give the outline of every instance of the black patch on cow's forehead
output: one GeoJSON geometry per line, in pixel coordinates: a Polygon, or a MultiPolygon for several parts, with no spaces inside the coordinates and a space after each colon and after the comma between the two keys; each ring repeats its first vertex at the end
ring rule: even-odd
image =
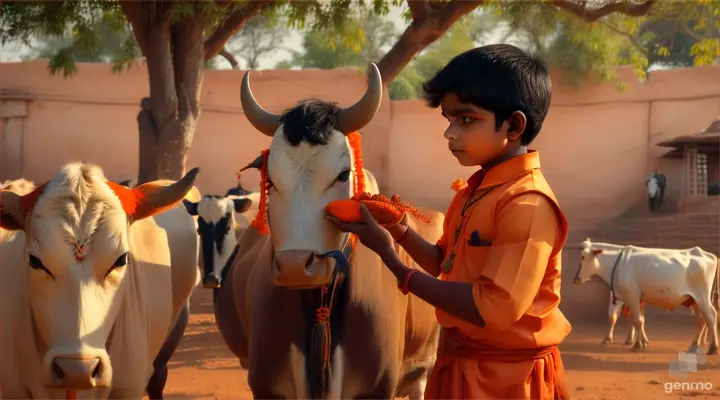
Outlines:
{"type": "Polygon", "coordinates": [[[243,196],[251,194],[252,192],[246,189],[242,184],[238,182],[238,183],[235,187],[228,190],[225,196],[235,195],[236,196],[243,196]]]}
{"type": "Polygon", "coordinates": [[[336,104],[317,99],[310,99],[299,102],[295,107],[288,110],[282,115],[281,120],[285,137],[292,146],[296,146],[303,141],[311,145],[326,145],[329,141],[333,133],[337,128],[338,116],[341,110],[336,104]]]}

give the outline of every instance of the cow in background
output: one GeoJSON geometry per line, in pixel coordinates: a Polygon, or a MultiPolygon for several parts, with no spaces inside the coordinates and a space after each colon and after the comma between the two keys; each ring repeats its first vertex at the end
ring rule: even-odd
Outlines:
{"type": "Polygon", "coordinates": [[[247,228],[257,212],[259,193],[247,191],[239,183],[236,188],[230,189],[225,197],[214,195],[205,195],[198,201],[182,200],[186,210],[190,215],[197,217],[197,232],[200,241],[201,253],[199,260],[199,265],[201,269],[203,287],[207,289],[217,289],[221,287],[225,276],[226,265],[232,254],[241,234],[247,228]],[[237,212],[238,218],[234,217],[237,212]]]}
{"type": "MultiPolygon", "coordinates": [[[[634,344],[636,340],[636,330],[631,318],[630,309],[626,303],[616,299],[614,301],[611,294],[609,301],[608,315],[609,331],[602,343],[605,344],[611,344],[614,340],[614,329],[619,316],[621,315],[627,318],[630,323],[630,331],[624,343],[626,345],[634,344]]],[[[641,311],[644,319],[644,307],[641,307],[641,311]]]]}
{"type": "Polygon", "coordinates": [[[646,180],[646,184],[648,191],[648,195],[649,207],[651,212],[657,212],[663,204],[664,197],[667,179],[665,175],[656,171],[650,174],[646,180]]]}
{"type": "Polygon", "coordinates": [[[575,285],[588,282],[596,275],[610,286],[611,295],[625,302],[629,306],[634,325],[638,333],[633,349],[635,351],[647,348],[648,342],[644,327],[644,316],[641,310],[641,302],[672,310],[680,306],[692,307],[697,319],[698,332],[690,347],[693,352],[703,341],[706,323],[711,342],[707,354],[713,355],[718,353],[717,310],[718,306],[717,295],[720,283],[719,276],[718,257],[698,247],[687,249],[661,249],[616,245],[607,243],[593,242],[588,238],[582,244],[580,267],[574,280],[575,285]]]}

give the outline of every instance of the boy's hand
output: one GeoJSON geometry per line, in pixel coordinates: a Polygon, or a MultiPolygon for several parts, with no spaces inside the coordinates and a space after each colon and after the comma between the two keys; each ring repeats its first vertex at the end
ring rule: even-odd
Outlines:
{"type": "Polygon", "coordinates": [[[404,236],[408,227],[408,214],[404,213],[400,221],[393,225],[386,228],[389,232],[395,241],[399,240],[400,238],[404,236]]]}
{"type": "Polygon", "coordinates": [[[344,232],[349,232],[355,234],[361,242],[364,245],[379,255],[383,256],[383,254],[389,251],[394,252],[393,243],[393,238],[390,233],[376,222],[365,205],[361,203],[360,211],[363,218],[363,223],[345,223],[326,213],[326,218],[332,222],[340,230],[344,232]]]}

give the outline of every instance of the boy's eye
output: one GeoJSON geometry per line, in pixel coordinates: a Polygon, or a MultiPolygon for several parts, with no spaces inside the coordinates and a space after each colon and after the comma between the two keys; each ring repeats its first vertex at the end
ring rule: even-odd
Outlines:
{"type": "Polygon", "coordinates": [[[475,119],[471,117],[465,116],[461,116],[460,119],[463,123],[469,123],[475,121],[475,119]]]}

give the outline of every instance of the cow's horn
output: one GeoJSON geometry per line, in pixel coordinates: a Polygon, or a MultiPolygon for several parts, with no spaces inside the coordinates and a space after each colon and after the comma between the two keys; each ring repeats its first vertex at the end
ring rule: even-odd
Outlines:
{"type": "Polygon", "coordinates": [[[338,118],[338,129],[345,134],[355,132],[362,128],[370,122],[379,109],[382,99],[382,79],[378,68],[374,63],[370,63],[368,70],[368,88],[365,94],[358,102],[351,106],[340,111],[338,118]]]}
{"type": "Polygon", "coordinates": [[[245,115],[249,122],[259,131],[268,136],[273,137],[280,124],[280,116],[276,114],[268,112],[259,105],[254,97],[250,87],[249,80],[251,71],[247,71],[242,81],[241,90],[241,104],[245,115]]]}
{"type": "Polygon", "coordinates": [[[192,169],[180,180],[170,185],[165,187],[160,191],[150,196],[146,197],[146,201],[150,200],[151,204],[144,205],[153,208],[166,206],[182,199],[192,188],[200,169],[197,167],[192,169]]]}
{"type": "MultiPolygon", "coordinates": [[[[263,155],[259,155],[255,160],[238,171],[238,172],[242,172],[250,168],[261,169],[263,164],[263,155]]],[[[240,184],[237,185],[240,186],[240,184]]]]}

